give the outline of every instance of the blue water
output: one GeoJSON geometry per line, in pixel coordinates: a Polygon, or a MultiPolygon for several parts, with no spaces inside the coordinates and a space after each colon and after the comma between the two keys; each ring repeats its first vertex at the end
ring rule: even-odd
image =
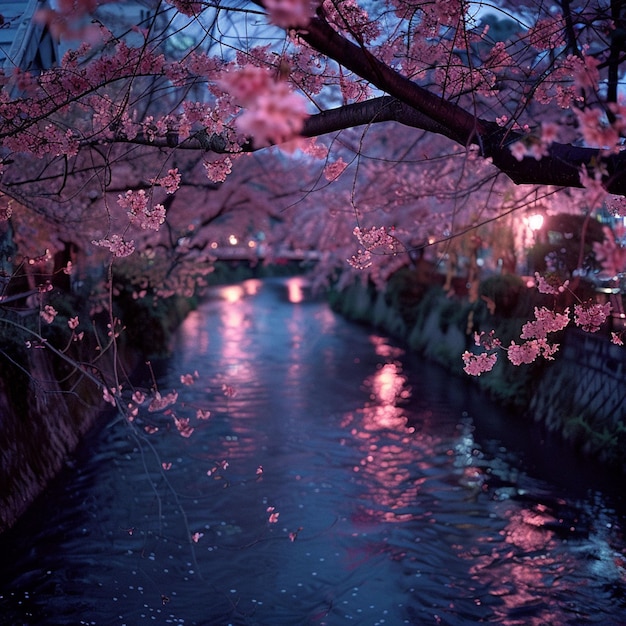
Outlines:
{"type": "Polygon", "coordinates": [[[324,302],[310,297],[301,278],[215,288],[207,302],[187,319],[177,337],[172,359],[153,365],[160,394],[178,390],[177,404],[151,413],[144,406],[132,423],[116,418],[86,441],[63,473],[14,530],[0,538],[0,624],[18,626],[183,624],[188,625],[283,625],[524,624],[626,624],[626,551],[623,482],[546,439],[539,428],[493,406],[465,380],[452,378],[372,330],[351,324],[332,313],[324,302]],[[190,437],[181,436],[174,420],[189,418],[190,437]],[[209,419],[197,419],[198,410],[211,413],[209,419]]]}

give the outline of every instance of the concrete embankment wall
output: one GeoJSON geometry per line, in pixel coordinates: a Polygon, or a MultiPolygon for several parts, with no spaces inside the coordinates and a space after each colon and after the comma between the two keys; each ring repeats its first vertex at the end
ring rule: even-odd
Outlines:
{"type": "MultiPolygon", "coordinates": [[[[86,433],[109,414],[104,410],[112,408],[104,402],[101,386],[81,373],[82,367],[98,380],[111,384],[118,379],[128,388],[126,375],[151,356],[162,356],[166,351],[172,334],[192,308],[191,300],[172,298],[156,307],[131,301],[127,306],[127,319],[137,322],[137,329],[129,329],[121,338],[116,351],[94,352],[93,336],[90,348],[87,335],[83,342],[73,343],[66,359],[60,358],[44,346],[31,345],[30,349],[14,337],[8,346],[1,346],[4,357],[0,371],[0,533],[10,528],[59,472],[86,433]],[[89,365],[95,354],[98,360],[89,365]]],[[[101,321],[100,336],[107,337],[106,320],[101,321]]]]}
{"type": "Polygon", "coordinates": [[[552,367],[546,368],[537,390],[530,403],[530,412],[545,424],[549,430],[560,434],[578,448],[607,462],[624,465],[626,457],[626,348],[614,345],[604,337],[570,329],[565,335],[560,357],[552,367]]]}
{"type": "MultiPolygon", "coordinates": [[[[541,423],[576,448],[626,473],[626,347],[614,346],[606,336],[569,329],[559,335],[561,347],[554,361],[546,361],[515,367],[502,354],[493,371],[473,380],[498,402],[511,407],[522,416],[541,423]]],[[[407,343],[410,348],[443,366],[453,375],[464,376],[461,354],[473,346],[473,331],[494,329],[505,345],[519,334],[524,319],[497,319],[490,315],[482,303],[470,304],[460,299],[447,297],[441,289],[430,288],[413,297],[409,307],[388,290],[384,293],[359,283],[331,295],[331,304],[335,310],[350,319],[371,325],[407,343]]]]}
{"type": "Polygon", "coordinates": [[[15,372],[12,381],[4,376],[0,378],[0,467],[1,474],[0,493],[0,533],[10,528],[59,471],[70,453],[75,449],[81,438],[93,425],[103,408],[102,394],[94,384],[84,380],[76,380],[76,385],[70,390],[58,382],[58,371],[54,366],[50,353],[43,349],[32,349],[28,354],[26,364],[29,374],[23,376],[15,372]]]}

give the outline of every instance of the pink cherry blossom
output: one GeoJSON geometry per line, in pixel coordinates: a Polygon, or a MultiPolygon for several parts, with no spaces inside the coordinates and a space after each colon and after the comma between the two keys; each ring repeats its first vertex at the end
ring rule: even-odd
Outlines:
{"type": "Polygon", "coordinates": [[[172,194],[176,192],[180,186],[181,178],[178,168],[168,170],[167,176],[157,179],[151,179],[151,183],[160,186],[165,190],[167,194],[172,194]]]}
{"type": "Polygon", "coordinates": [[[562,282],[557,275],[553,274],[546,276],[542,276],[537,272],[535,272],[536,285],[539,293],[557,295],[565,292],[569,285],[569,279],[562,282]]]}
{"type": "Polygon", "coordinates": [[[212,182],[219,183],[224,182],[229,174],[232,172],[232,160],[228,157],[223,157],[210,161],[204,161],[203,163],[207,176],[212,182]]]}
{"type": "Polygon", "coordinates": [[[604,227],[604,239],[601,243],[593,241],[593,249],[596,259],[601,265],[604,273],[611,278],[626,270],[626,249],[618,244],[611,229],[604,227]]]}
{"type": "Polygon", "coordinates": [[[216,83],[227,93],[237,105],[245,107],[254,105],[259,95],[268,92],[274,79],[267,69],[251,65],[245,65],[244,67],[231,69],[222,73],[216,83]]]}
{"type": "Polygon", "coordinates": [[[580,129],[587,145],[602,148],[611,151],[619,151],[620,139],[618,132],[608,121],[605,112],[597,108],[588,108],[583,110],[579,109],[576,112],[580,129]]]}
{"type": "Polygon", "coordinates": [[[610,314],[612,308],[610,302],[603,304],[585,304],[575,305],[574,309],[575,317],[575,323],[587,332],[597,332],[610,314]]]}
{"type": "Polygon", "coordinates": [[[528,154],[528,151],[526,145],[520,139],[510,146],[510,151],[512,155],[516,160],[521,162],[528,154]]]}
{"type": "Polygon", "coordinates": [[[501,341],[495,336],[495,332],[496,331],[492,330],[488,333],[482,332],[474,334],[475,345],[483,348],[488,351],[501,346],[501,341]]]}
{"type": "Polygon", "coordinates": [[[620,196],[616,196],[611,194],[607,197],[606,201],[607,205],[607,209],[615,216],[619,216],[626,217],[626,197],[620,196]]]}
{"type": "Polygon", "coordinates": [[[307,26],[314,14],[315,4],[312,0],[264,0],[264,5],[267,10],[270,21],[277,26],[284,28],[302,28],[307,26]]]}
{"type": "Polygon", "coordinates": [[[176,403],[178,398],[178,394],[176,391],[172,391],[172,392],[163,396],[157,390],[154,395],[148,407],[148,412],[153,412],[160,411],[176,403]]]}
{"type": "Polygon", "coordinates": [[[252,137],[256,146],[262,147],[284,143],[296,137],[303,127],[304,121],[307,116],[305,100],[301,96],[293,92],[287,83],[281,81],[271,83],[268,89],[257,95],[255,101],[234,121],[238,130],[242,135],[252,137]]]}
{"type": "Polygon", "coordinates": [[[491,371],[497,361],[497,354],[484,352],[479,354],[476,354],[465,351],[462,356],[465,365],[463,369],[468,375],[479,376],[483,373],[491,371]]]}
{"type": "Polygon", "coordinates": [[[12,205],[9,201],[0,206],[0,221],[7,221],[11,218],[13,211],[12,205]]]}
{"type": "Polygon", "coordinates": [[[372,265],[372,253],[368,250],[359,249],[356,254],[351,256],[347,261],[350,265],[352,267],[357,270],[364,270],[372,265]]]}
{"type": "Polygon", "coordinates": [[[53,306],[49,305],[45,305],[40,312],[40,316],[47,324],[51,324],[57,316],[58,312],[53,306]]]}
{"type": "Polygon", "coordinates": [[[565,30],[564,22],[561,14],[555,14],[555,15],[545,19],[540,20],[528,31],[528,35],[531,45],[540,50],[548,50],[557,48],[564,45],[564,38],[563,34],[565,30]]]}
{"type": "Polygon", "coordinates": [[[222,387],[222,391],[227,398],[231,398],[235,397],[237,393],[236,389],[232,386],[223,383],[222,387]]]}
{"type": "Polygon", "coordinates": [[[92,244],[101,247],[108,248],[114,256],[120,258],[128,256],[134,252],[135,248],[133,240],[125,241],[121,235],[113,234],[108,238],[97,240],[93,240],[92,244]]]}
{"type": "Polygon", "coordinates": [[[140,405],[144,402],[146,398],[146,394],[140,391],[135,391],[132,395],[132,399],[136,404],[140,405]]]}
{"type": "Polygon", "coordinates": [[[267,507],[266,512],[269,513],[268,523],[277,523],[280,513],[276,511],[275,512],[275,507],[271,506],[267,507]]]}
{"type": "Polygon", "coordinates": [[[557,313],[544,307],[539,308],[535,307],[534,312],[536,320],[525,323],[522,328],[521,339],[545,339],[548,333],[555,332],[562,330],[569,324],[569,309],[565,309],[564,313],[557,313]]]}
{"type": "Polygon", "coordinates": [[[559,126],[552,122],[547,122],[543,121],[541,125],[541,141],[544,146],[548,146],[557,140],[558,136],[559,126]]]}
{"type": "Polygon", "coordinates": [[[179,418],[175,415],[173,415],[173,419],[176,427],[178,431],[182,437],[188,438],[194,433],[194,428],[190,426],[189,418],[179,418]]]}
{"type": "Polygon", "coordinates": [[[145,230],[153,230],[158,231],[165,220],[165,210],[163,206],[159,204],[153,206],[149,206],[149,198],[144,189],[136,191],[132,190],[128,190],[124,196],[118,196],[118,204],[123,208],[127,209],[127,213],[131,223],[136,225],[145,230]]]}
{"type": "Polygon", "coordinates": [[[327,165],[324,169],[324,176],[328,181],[332,181],[338,178],[345,169],[347,165],[341,157],[335,161],[327,165]]]}
{"type": "Polygon", "coordinates": [[[183,385],[190,386],[194,384],[195,382],[196,377],[192,374],[184,374],[180,376],[180,380],[183,385]]]}
{"type": "Polygon", "coordinates": [[[537,340],[526,342],[519,345],[514,342],[511,343],[507,350],[509,360],[515,365],[519,366],[519,365],[533,362],[540,354],[539,346],[537,340]]]}
{"type": "Polygon", "coordinates": [[[109,389],[105,387],[102,391],[102,396],[104,401],[114,406],[116,406],[116,399],[115,395],[116,391],[115,389],[109,389]]]}

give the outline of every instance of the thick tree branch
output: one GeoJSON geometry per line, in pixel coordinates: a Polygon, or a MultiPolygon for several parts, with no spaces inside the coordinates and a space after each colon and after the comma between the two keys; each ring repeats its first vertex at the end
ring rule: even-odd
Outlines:
{"type": "MultiPolygon", "coordinates": [[[[300,33],[300,37],[316,50],[325,54],[401,102],[408,107],[403,111],[399,105],[395,105],[396,121],[440,134],[466,146],[472,143],[479,146],[483,156],[492,158],[494,165],[518,184],[541,184],[559,186],[580,187],[580,170],[583,166],[591,170],[601,165],[605,173],[603,181],[608,191],[621,195],[626,195],[626,154],[603,156],[598,149],[576,147],[566,144],[552,144],[547,156],[538,161],[527,157],[519,162],[512,155],[508,146],[522,136],[501,128],[497,124],[478,118],[461,107],[438,96],[397,73],[391,68],[377,59],[364,48],[360,47],[341,36],[320,18],[314,18],[306,30],[300,33]]],[[[382,113],[374,119],[382,122],[382,113]]]]}
{"type": "MultiPolygon", "coordinates": [[[[517,184],[539,184],[563,187],[581,187],[580,172],[582,167],[592,168],[601,161],[608,173],[604,181],[608,190],[619,195],[626,195],[626,154],[622,153],[603,158],[598,149],[578,147],[567,144],[553,143],[545,157],[538,161],[527,156],[521,162],[514,158],[509,149],[511,143],[520,139],[521,135],[509,132],[483,120],[478,120],[483,131],[489,130],[488,140],[471,142],[481,146],[484,156],[492,158],[494,165],[517,184]]],[[[314,137],[359,126],[385,122],[394,122],[452,138],[448,127],[426,115],[410,105],[390,96],[384,96],[359,103],[327,110],[306,119],[302,133],[304,137],[314,137]]],[[[218,135],[201,134],[196,134],[181,142],[174,134],[166,139],[150,139],[140,136],[128,142],[162,148],[172,148],[197,150],[219,154],[228,152],[226,140],[218,135]]],[[[255,151],[254,145],[250,142],[241,148],[247,152],[255,151]]]]}

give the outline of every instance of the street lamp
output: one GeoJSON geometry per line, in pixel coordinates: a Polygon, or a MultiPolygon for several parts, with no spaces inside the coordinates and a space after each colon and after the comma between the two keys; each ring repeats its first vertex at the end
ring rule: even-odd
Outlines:
{"type": "Polygon", "coordinates": [[[527,221],[528,226],[533,233],[535,233],[541,229],[543,225],[544,221],[544,216],[539,213],[535,213],[537,214],[532,214],[528,216],[527,221]]]}
{"type": "Polygon", "coordinates": [[[537,212],[533,212],[524,217],[525,230],[524,235],[524,243],[526,258],[526,271],[532,275],[534,271],[534,265],[530,256],[531,250],[540,239],[538,235],[544,224],[544,217],[543,213],[537,212]]]}

